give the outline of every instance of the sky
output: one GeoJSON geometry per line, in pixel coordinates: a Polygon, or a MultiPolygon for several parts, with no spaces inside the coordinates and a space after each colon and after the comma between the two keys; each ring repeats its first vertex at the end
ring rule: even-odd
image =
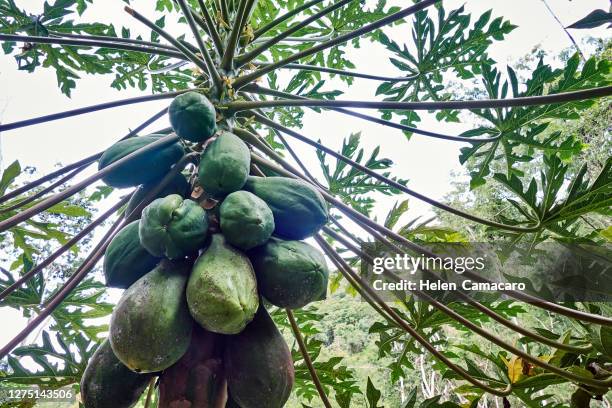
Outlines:
{"type": "MultiPolygon", "coordinates": [[[[439,200],[450,191],[451,172],[461,171],[457,156],[462,144],[415,135],[408,143],[400,132],[330,112],[322,114],[306,111],[302,133],[331,147],[339,148],[344,138],[355,132],[361,132],[363,148],[368,152],[379,145],[381,149],[380,157],[388,157],[394,161],[393,175],[409,180],[409,187],[439,200]]],[[[104,149],[168,103],[163,101],[119,108],[7,132],[0,135],[1,164],[5,166],[18,159],[22,166],[34,166],[44,173],[49,171],[59,162],[67,164],[104,149]]],[[[110,87],[111,77],[97,77],[85,76],[80,80],[70,99],[58,91],[54,71],[39,68],[34,75],[18,71],[13,57],[0,55],[0,121],[6,123],[64,110],[140,95],[140,91],[130,89],[119,92],[110,87]]],[[[538,45],[554,54],[571,45],[564,32],[540,0],[473,0],[465,1],[445,0],[445,7],[450,10],[463,5],[476,16],[491,8],[494,16],[503,16],[519,27],[508,36],[507,40],[492,47],[490,55],[502,64],[511,63],[529,53],[538,45]]],[[[364,43],[360,49],[350,51],[350,57],[361,71],[380,74],[398,75],[396,69],[389,63],[387,54],[382,47],[364,43]]],[[[82,18],[87,21],[98,20],[128,26],[135,32],[147,33],[123,12],[124,0],[96,0],[82,18]]],[[[596,8],[608,9],[609,0],[547,0],[565,26],[581,18],[596,8]]],[[[350,99],[372,99],[378,83],[359,79],[341,98],[350,99]]],[[[467,129],[467,125],[439,123],[428,116],[421,124],[422,129],[453,134],[467,129]]],[[[0,343],[5,343],[21,326],[21,321],[14,312],[0,309],[0,318],[16,322],[0,331],[0,343]]],[[[319,164],[312,149],[290,142],[311,169],[319,164]]],[[[410,218],[431,213],[428,206],[413,199],[410,203],[410,218]]],[[[606,36],[603,29],[595,30],[571,30],[578,42],[589,36],[606,36]]],[[[134,8],[153,18],[151,0],[136,0],[131,2],[134,8]]],[[[34,13],[41,7],[41,0],[15,0],[18,5],[34,13]]],[[[410,26],[406,24],[393,29],[393,38],[399,41],[410,36],[410,26]]],[[[381,219],[398,198],[383,200],[374,213],[381,219]]],[[[165,118],[152,126],[151,130],[168,126],[165,118]]],[[[407,1],[391,0],[388,4],[403,5],[407,1]]]]}

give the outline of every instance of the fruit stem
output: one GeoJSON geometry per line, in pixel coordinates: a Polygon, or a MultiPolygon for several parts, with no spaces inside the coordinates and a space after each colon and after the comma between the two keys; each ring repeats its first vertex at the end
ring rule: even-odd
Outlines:
{"type": "Polygon", "coordinates": [[[257,108],[288,107],[349,108],[377,109],[388,110],[426,110],[469,109],[493,109],[563,103],[604,97],[612,95],[612,85],[575,91],[553,94],[502,99],[460,100],[416,102],[382,101],[341,100],[295,99],[281,99],[257,101],[238,101],[228,103],[222,106],[231,112],[235,112],[257,108]]]}
{"type": "Polygon", "coordinates": [[[129,154],[114,162],[85,179],[61,192],[54,195],[11,217],[4,220],[0,221],[0,233],[9,229],[47,209],[72,196],[103,177],[128,161],[145,153],[159,149],[176,142],[180,139],[175,135],[169,135],[139,149],[129,154]]]}
{"type": "Polygon", "coordinates": [[[170,50],[166,47],[154,47],[130,44],[125,42],[113,41],[112,36],[107,40],[86,39],[72,38],[45,37],[24,35],[6,34],[0,34],[0,41],[10,41],[31,43],[44,44],[53,44],[69,46],[94,47],[133,51],[149,54],[160,55],[174,58],[185,59],[185,57],[181,52],[170,50]]]}
{"type": "Polygon", "coordinates": [[[248,63],[253,60],[276,44],[277,44],[294,33],[323,17],[329,14],[354,0],[341,0],[325,8],[312,16],[294,25],[282,33],[268,40],[256,48],[244,54],[240,55],[235,58],[235,67],[238,68],[248,63]]]}
{"type": "MultiPolygon", "coordinates": [[[[62,168],[55,171],[12,191],[0,197],[0,204],[31,190],[32,189],[42,184],[68,172],[74,169],[93,162],[100,158],[103,153],[103,151],[95,154],[71,164],[67,165],[62,168]]],[[[127,139],[136,135],[147,127],[166,114],[168,108],[164,108],[131,131],[125,136],[121,140],[127,139]]]]}
{"type": "Polygon", "coordinates": [[[318,376],[317,372],[309,355],[300,330],[292,312],[290,309],[285,309],[289,321],[300,351],[310,374],[312,380],[325,407],[328,408],[332,408],[332,406],[318,376]]]}
{"type": "Polygon", "coordinates": [[[204,23],[208,29],[209,34],[215,46],[219,58],[221,58],[224,52],[221,38],[214,24],[211,16],[203,0],[198,0],[199,5],[204,19],[204,23]]]}
{"type": "Polygon", "coordinates": [[[303,11],[307,10],[318,4],[324,0],[312,0],[280,16],[274,20],[262,27],[254,31],[254,40],[258,38],[278,25],[287,20],[295,16],[303,11]]]}
{"type": "MultiPolygon", "coordinates": [[[[492,143],[497,141],[501,138],[502,134],[498,132],[495,136],[484,138],[459,136],[449,135],[423,130],[405,125],[391,122],[383,119],[347,109],[341,108],[327,108],[327,109],[374,123],[408,132],[439,139],[465,143],[478,144],[492,143]]],[[[289,99],[307,99],[307,98],[268,88],[262,87],[256,84],[249,84],[242,88],[242,91],[255,94],[282,97],[289,99]]]]}
{"type": "Polygon", "coordinates": [[[285,59],[269,65],[251,73],[238,78],[234,84],[235,89],[239,89],[243,86],[254,81],[262,76],[283,66],[332,47],[338,45],[342,44],[402,19],[428,7],[442,0],[424,0],[422,1],[370,24],[364,26],[358,29],[297,53],[290,56],[285,59]]]}
{"type": "Polygon", "coordinates": [[[190,8],[186,2],[186,0],[177,0],[182,11],[195,38],[200,50],[200,52],[204,58],[205,63],[207,70],[213,81],[218,93],[220,93],[223,86],[223,82],[219,73],[216,68],[214,63],[202,38],[199,33],[198,28],[196,24],[190,8]]]}

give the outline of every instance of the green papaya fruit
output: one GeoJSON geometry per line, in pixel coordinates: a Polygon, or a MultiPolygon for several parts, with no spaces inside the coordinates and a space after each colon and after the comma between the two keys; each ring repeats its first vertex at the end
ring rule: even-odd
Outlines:
{"type": "MultiPolygon", "coordinates": [[[[184,175],[179,173],[174,177],[172,181],[163,188],[151,201],[163,197],[173,194],[177,194],[183,197],[187,197],[190,192],[190,187],[189,183],[184,175]]],[[[126,207],[124,214],[128,215],[133,212],[143,199],[146,198],[147,194],[157,186],[161,180],[160,179],[140,186],[135,190],[126,207]]],[[[141,211],[133,217],[140,218],[142,211],[141,211]]]]}
{"type": "Polygon", "coordinates": [[[322,253],[312,246],[304,242],[298,241],[286,241],[276,238],[271,238],[266,245],[254,249],[249,255],[257,276],[259,293],[271,303],[279,307],[295,309],[300,308],[313,301],[325,299],[326,295],[329,274],[326,262],[322,253]]]}
{"type": "Polygon", "coordinates": [[[200,185],[207,194],[215,198],[223,197],[228,194],[241,189],[246,182],[250,169],[250,152],[247,145],[237,136],[228,132],[223,132],[205,149],[201,156],[198,175],[200,185]]]}
{"type": "Polygon", "coordinates": [[[225,348],[224,359],[228,384],[228,390],[232,400],[242,408],[282,408],[289,398],[295,377],[292,357],[286,342],[263,306],[260,307],[255,317],[240,334],[228,337],[225,348]]]}
{"type": "Polygon", "coordinates": [[[249,250],[257,246],[263,245],[271,236],[274,230],[274,218],[272,212],[265,202],[250,192],[244,191],[237,191],[227,196],[222,203],[219,210],[220,222],[220,227],[227,241],[231,244],[243,250],[249,250]]]}
{"type": "Polygon", "coordinates": [[[210,245],[202,255],[196,260],[188,282],[186,294],[187,301],[192,317],[205,329],[214,332],[224,334],[236,334],[243,330],[247,323],[251,321],[257,310],[259,303],[256,278],[251,263],[246,256],[226,243],[222,234],[216,234],[212,236],[210,245]]]}
{"type": "Polygon", "coordinates": [[[169,116],[172,127],[178,136],[189,141],[198,143],[206,140],[213,136],[216,131],[216,113],[213,105],[204,95],[191,91],[180,95],[175,98],[170,105],[169,110],[169,116]]]}
{"type": "Polygon", "coordinates": [[[204,244],[207,238],[208,230],[208,219],[205,211],[195,201],[183,198],[179,195],[174,194],[152,201],[143,211],[139,229],[140,242],[152,255],[160,257],[164,256],[170,259],[177,259],[198,251],[204,244]]]}
{"type": "Polygon", "coordinates": [[[101,344],[88,361],[81,380],[81,398],[85,408],[130,408],[135,405],[151,380],[152,374],[137,374],[125,366],[115,355],[107,339],[101,344]]]}
{"type": "Polygon", "coordinates": [[[300,180],[283,177],[262,177],[250,176],[245,184],[244,189],[254,194],[266,202],[274,214],[275,227],[274,234],[282,238],[296,240],[302,239],[311,236],[321,229],[328,221],[328,209],[322,196],[312,185],[300,180]]]}
{"type": "Polygon", "coordinates": [[[106,250],[103,265],[103,270],[105,277],[107,286],[117,288],[127,288],[144,275],[149,272],[159,263],[160,259],[151,255],[140,243],[139,234],[139,219],[132,222],[119,231],[111,241],[106,250]]]}
{"type": "Polygon", "coordinates": [[[109,341],[105,340],[94,353],[90,359],[81,379],[80,386],[81,399],[85,408],[132,408],[137,402],[153,376],[149,374],[139,374],[132,371],[119,361],[112,350],[109,341]]]}
{"type": "Polygon", "coordinates": [[[223,371],[223,348],[225,337],[221,335],[206,331],[195,324],[191,343],[188,350],[180,360],[161,374],[159,380],[159,399],[158,408],[190,407],[195,408],[201,407],[220,408],[224,406],[227,400],[227,383],[223,371]]]}
{"type": "MultiPolygon", "coordinates": [[[[101,179],[108,185],[119,188],[130,187],[150,182],[164,176],[172,166],[182,158],[185,152],[181,144],[177,142],[143,154],[128,161],[106,175],[101,179]]],[[[98,162],[98,169],[100,170],[131,153],[152,143],[158,140],[164,135],[150,135],[148,136],[135,137],[117,142],[103,153],[98,162]]]]}
{"type": "Polygon", "coordinates": [[[148,373],[161,371],[171,366],[179,360],[189,347],[194,322],[189,313],[185,297],[185,289],[191,265],[185,262],[173,262],[164,260],[157,267],[137,281],[124,292],[113,312],[110,323],[110,344],[117,358],[130,369],[135,372],[148,373]]]}

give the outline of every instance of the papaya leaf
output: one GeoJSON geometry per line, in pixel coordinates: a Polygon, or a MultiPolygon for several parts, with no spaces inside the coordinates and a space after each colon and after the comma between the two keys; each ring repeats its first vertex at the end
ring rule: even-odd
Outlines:
{"type": "Polygon", "coordinates": [[[88,360],[98,346],[79,334],[69,340],[57,332],[53,340],[48,331],[42,331],[42,344],[37,343],[16,348],[8,359],[8,369],[2,374],[2,380],[13,384],[28,385],[39,385],[50,388],[56,388],[79,382],[88,360]],[[27,366],[20,361],[28,357],[33,360],[35,367],[28,363],[27,366]]]}
{"type": "MultiPolygon", "coordinates": [[[[503,109],[472,110],[475,114],[491,124],[485,128],[490,134],[501,133],[501,140],[495,143],[475,145],[461,149],[460,163],[470,162],[472,173],[471,187],[474,189],[484,184],[491,173],[491,168],[504,168],[509,181],[513,175],[521,176],[521,172],[516,168],[518,164],[534,160],[538,154],[555,155],[566,161],[583,151],[584,145],[574,136],[562,136],[560,132],[546,132],[551,120],[556,119],[576,119],[579,113],[593,105],[593,100],[583,101],[503,109]]],[[[580,58],[576,52],[567,62],[563,69],[553,69],[541,60],[523,85],[519,86],[515,71],[508,67],[508,80],[502,81],[501,72],[489,65],[483,63],[481,71],[482,81],[489,98],[507,98],[511,89],[512,97],[523,97],[574,91],[582,89],[609,85],[610,62],[604,58],[599,59],[593,57],[586,61],[580,71],[580,58]]]]}
{"type": "Polygon", "coordinates": [[[567,27],[571,29],[588,29],[598,27],[605,24],[612,23],[612,13],[605,11],[601,9],[596,9],[583,18],[579,20],[567,27]]]}
{"type": "MultiPolygon", "coordinates": [[[[374,204],[374,198],[370,195],[375,192],[390,196],[400,194],[399,190],[366,175],[343,161],[335,159],[333,167],[328,163],[328,155],[317,149],[317,156],[330,192],[338,196],[347,204],[364,214],[369,214],[374,204]]],[[[380,148],[375,148],[366,160],[364,148],[360,148],[361,133],[355,133],[344,139],[340,154],[353,160],[372,170],[378,171],[383,170],[382,175],[391,178],[401,184],[406,184],[407,180],[393,177],[388,170],[393,164],[391,160],[384,158],[378,158],[380,148]]]]}
{"type": "Polygon", "coordinates": [[[382,394],[374,385],[369,377],[368,377],[366,389],[366,395],[368,406],[370,408],[384,408],[378,405],[382,394]]]}
{"type": "MultiPolygon", "coordinates": [[[[379,87],[376,93],[386,95],[385,100],[406,101],[441,100],[451,96],[443,92],[448,73],[452,72],[458,79],[470,79],[480,72],[482,64],[492,64],[493,60],[487,54],[488,47],[496,41],[502,40],[517,27],[499,17],[491,20],[492,10],[485,12],[472,24],[470,14],[465,12],[464,6],[447,13],[443,7],[438,7],[436,17],[433,11],[421,11],[415,14],[412,35],[412,42],[416,52],[406,45],[401,46],[381,31],[378,35],[378,40],[395,55],[389,60],[411,80],[399,82],[384,82],[379,87]]],[[[404,116],[401,122],[412,127],[420,120],[418,114],[411,112],[392,112],[404,116]]],[[[437,114],[437,120],[458,121],[457,111],[444,111],[437,114]]],[[[393,118],[391,112],[385,112],[382,118],[389,119],[393,118]]]]}
{"type": "Polygon", "coordinates": [[[0,195],[3,195],[6,191],[20,174],[22,170],[20,165],[18,161],[15,161],[9,165],[2,173],[0,180],[0,195]]]}

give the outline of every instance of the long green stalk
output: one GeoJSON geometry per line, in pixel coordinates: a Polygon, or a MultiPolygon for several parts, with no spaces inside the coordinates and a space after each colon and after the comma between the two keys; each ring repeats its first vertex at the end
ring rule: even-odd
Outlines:
{"type": "Polygon", "coordinates": [[[312,16],[294,25],[284,32],[268,40],[256,48],[244,54],[237,56],[235,60],[235,66],[240,67],[253,60],[269,49],[294,33],[327,15],[349,3],[355,0],[341,0],[325,8],[312,16]]]}
{"type": "Polygon", "coordinates": [[[253,72],[237,79],[234,83],[234,88],[239,89],[243,86],[254,81],[266,74],[284,66],[337,45],[342,44],[402,19],[428,7],[442,0],[424,0],[407,8],[363,27],[325,42],[303,51],[297,53],[285,59],[253,72]]]}

